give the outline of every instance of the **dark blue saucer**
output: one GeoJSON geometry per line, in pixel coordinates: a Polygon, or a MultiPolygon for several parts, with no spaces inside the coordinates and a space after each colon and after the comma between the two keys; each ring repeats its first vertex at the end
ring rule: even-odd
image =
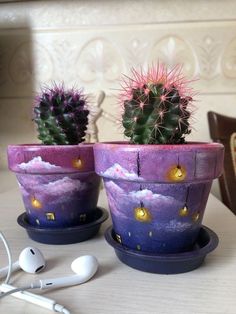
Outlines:
{"type": "Polygon", "coordinates": [[[90,217],[89,222],[76,226],[72,227],[58,228],[42,228],[33,226],[29,224],[26,213],[21,214],[17,219],[18,224],[24,228],[25,228],[27,232],[29,237],[33,240],[37,242],[48,244],[71,244],[80,242],[85,241],[95,236],[98,232],[102,223],[108,218],[108,212],[104,209],[98,206],[90,217]]]}
{"type": "Polygon", "coordinates": [[[133,268],[143,271],[152,273],[165,274],[175,274],[187,272],[191,271],[199,267],[203,262],[207,254],[214,250],[217,246],[219,241],[218,236],[212,230],[205,226],[201,228],[195,245],[191,251],[181,253],[169,254],[152,254],[135,250],[130,249],[117,242],[112,226],[110,226],[105,233],[105,237],[108,243],[113,247],[118,258],[125,264],[133,268]]]}

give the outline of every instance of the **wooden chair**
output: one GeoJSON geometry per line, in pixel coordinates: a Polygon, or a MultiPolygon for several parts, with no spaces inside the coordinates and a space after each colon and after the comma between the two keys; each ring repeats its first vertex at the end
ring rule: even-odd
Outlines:
{"type": "Polygon", "coordinates": [[[236,118],[226,116],[210,111],[208,114],[208,118],[210,133],[210,135],[213,141],[221,143],[225,146],[225,154],[223,174],[219,179],[220,189],[223,203],[236,215],[236,118]]]}

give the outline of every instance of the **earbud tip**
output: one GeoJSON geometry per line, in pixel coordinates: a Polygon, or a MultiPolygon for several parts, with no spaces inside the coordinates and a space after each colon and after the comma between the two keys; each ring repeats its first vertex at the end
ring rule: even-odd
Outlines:
{"type": "Polygon", "coordinates": [[[88,278],[86,279],[89,280],[96,272],[98,268],[99,263],[96,257],[91,255],[83,255],[85,256],[81,256],[74,260],[71,265],[72,270],[77,274],[78,274],[88,278]]]}
{"type": "Polygon", "coordinates": [[[40,250],[34,247],[27,247],[20,253],[19,260],[19,264],[20,266],[25,272],[30,273],[37,273],[39,272],[45,267],[46,263],[43,255],[40,250]]]}

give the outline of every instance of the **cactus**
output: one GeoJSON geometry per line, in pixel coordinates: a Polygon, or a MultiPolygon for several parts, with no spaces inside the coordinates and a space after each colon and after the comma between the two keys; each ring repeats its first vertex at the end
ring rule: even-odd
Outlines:
{"type": "Polygon", "coordinates": [[[35,97],[34,116],[34,120],[37,125],[37,129],[39,134],[38,137],[44,145],[73,145],[84,141],[85,132],[87,128],[89,111],[87,108],[87,101],[85,95],[80,91],[73,89],[65,90],[64,85],[55,85],[51,88],[47,87],[43,88],[41,93],[35,97]]]}
{"type": "Polygon", "coordinates": [[[148,69],[146,73],[132,69],[132,77],[124,76],[121,86],[122,86],[120,97],[123,111],[122,118],[122,123],[125,130],[124,132],[125,136],[130,137],[131,143],[138,144],[181,144],[185,142],[185,136],[191,132],[189,120],[192,112],[189,108],[192,103],[193,90],[187,86],[189,82],[182,74],[182,68],[177,66],[169,72],[163,64],[159,64],[148,69]]]}

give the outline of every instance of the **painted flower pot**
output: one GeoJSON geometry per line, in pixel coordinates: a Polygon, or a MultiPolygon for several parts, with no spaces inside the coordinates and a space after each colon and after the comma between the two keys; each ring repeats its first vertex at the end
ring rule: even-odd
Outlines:
{"type": "Polygon", "coordinates": [[[192,143],[173,145],[135,145],[123,143],[97,143],[94,148],[95,158],[95,169],[98,174],[103,177],[109,204],[116,239],[127,248],[153,253],[176,253],[191,250],[198,236],[200,230],[204,212],[213,179],[217,178],[221,173],[224,154],[224,149],[222,145],[217,143],[192,143]]]}
{"type": "Polygon", "coordinates": [[[8,147],[8,159],[9,169],[15,172],[22,194],[28,220],[30,225],[45,228],[63,228],[76,226],[85,223],[88,216],[91,215],[96,208],[99,192],[100,177],[94,172],[94,165],[93,144],[86,144],[58,146],[38,145],[34,145],[12,145],[8,147]]]}

